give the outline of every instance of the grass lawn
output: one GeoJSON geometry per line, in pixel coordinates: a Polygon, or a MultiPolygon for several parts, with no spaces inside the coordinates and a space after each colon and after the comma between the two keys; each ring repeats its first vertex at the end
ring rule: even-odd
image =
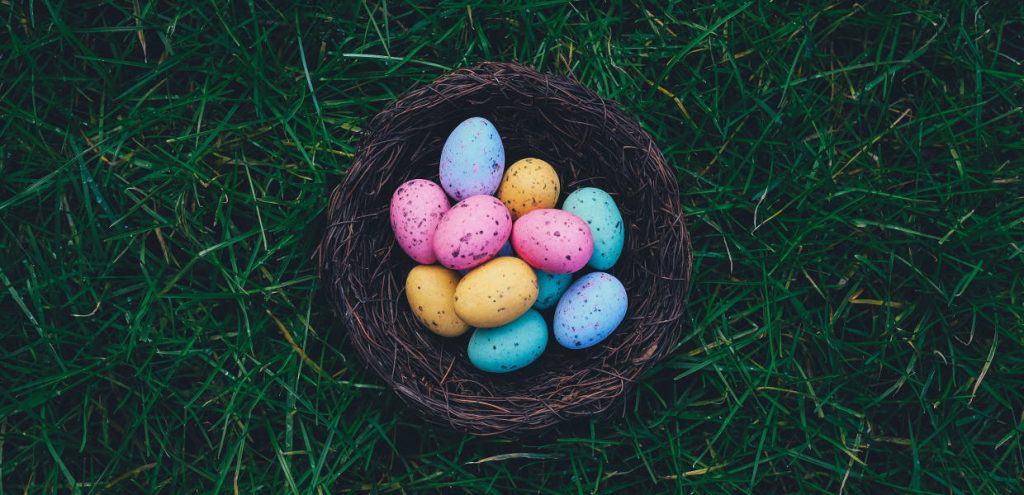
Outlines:
{"type": "Polygon", "coordinates": [[[1024,487],[1024,9],[1019,2],[888,2],[615,1],[599,6],[559,0],[470,6],[463,2],[288,2],[20,1],[0,1],[0,310],[0,493],[625,493],[1022,493],[1024,487]],[[684,339],[671,357],[652,371],[611,418],[577,424],[556,434],[519,440],[471,438],[424,423],[362,367],[323,295],[310,257],[321,232],[328,191],[344,176],[365,123],[396,96],[458,67],[484,60],[515,60],[573,76],[637,116],[676,169],[695,247],[695,277],[684,339]]]}

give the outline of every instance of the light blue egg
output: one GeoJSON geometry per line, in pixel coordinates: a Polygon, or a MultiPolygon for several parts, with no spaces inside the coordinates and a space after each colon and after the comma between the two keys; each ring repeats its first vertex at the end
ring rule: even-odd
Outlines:
{"type": "Polygon", "coordinates": [[[504,373],[520,369],[532,363],[542,355],[548,343],[548,327],[543,317],[535,310],[531,309],[517,319],[502,326],[487,329],[479,328],[474,330],[468,345],[468,356],[473,365],[484,371],[496,373],[504,373]]]}
{"type": "Polygon", "coordinates": [[[534,269],[538,280],[539,290],[538,298],[533,306],[535,309],[542,310],[548,309],[554,306],[571,284],[573,275],[572,273],[562,274],[554,274],[534,269]]]}
{"type": "Polygon", "coordinates": [[[573,192],[564,201],[562,209],[570,212],[581,218],[589,225],[594,242],[593,253],[587,265],[598,270],[608,270],[616,263],[622,254],[625,237],[625,230],[622,216],[613,198],[606,192],[598,188],[588,187],[573,192]]]}
{"type": "Polygon", "coordinates": [[[555,339],[563,346],[572,349],[580,349],[590,347],[599,343],[609,336],[622,323],[627,310],[627,295],[624,287],[618,279],[608,273],[600,272],[593,272],[582,277],[570,286],[557,305],[553,323],[555,339]]]}
{"type": "Polygon", "coordinates": [[[441,185],[448,195],[458,201],[476,195],[492,195],[497,191],[504,173],[505,163],[505,155],[503,145],[497,130],[491,122],[481,117],[472,117],[459,124],[448,137],[442,151],[439,172],[441,185]]]}

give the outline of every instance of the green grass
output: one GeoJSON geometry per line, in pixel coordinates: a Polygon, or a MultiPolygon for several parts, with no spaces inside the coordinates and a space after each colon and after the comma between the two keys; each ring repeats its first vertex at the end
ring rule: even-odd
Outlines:
{"type": "Polygon", "coordinates": [[[37,1],[0,3],[0,310],[0,493],[87,493],[647,493],[1021,493],[1024,487],[1024,16],[1020,2],[677,2],[622,1],[596,7],[558,0],[516,4],[314,2],[301,8],[278,2],[37,1]],[[483,60],[516,60],[575,77],[636,115],[676,168],[696,252],[695,278],[683,343],[627,397],[615,419],[585,422],[561,434],[517,441],[467,437],[423,423],[361,366],[319,289],[310,255],[318,238],[329,188],[343,177],[364,124],[393,98],[454,68],[483,60]]]}

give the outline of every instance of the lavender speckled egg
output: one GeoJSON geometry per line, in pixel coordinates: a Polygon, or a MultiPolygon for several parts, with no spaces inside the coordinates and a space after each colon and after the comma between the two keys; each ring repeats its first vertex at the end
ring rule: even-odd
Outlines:
{"type": "Polygon", "coordinates": [[[597,270],[608,270],[617,262],[621,255],[624,247],[625,233],[623,218],[613,198],[604,190],[591,187],[587,187],[572,192],[564,201],[562,209],[571,212],[586,221],[591,230],[594,241],[594,251],[587,265],[597,270]]]}
{"type": "Polygon", "coordinates": [[[561,297],[571,284],[573,276],[571,273],[565,274],[553,274],[535,269],[539,288],[537,301],[533,304],[535,309],[544,310],[554,307],[561,297]]]}
{"type": "Polygon", "coordinates": [[[420,179],[415,179],[404,183],[395,190],[390,203],[390,222],[399,246],[414,260],[422,264],[433,264],[436,260],[433,245],[435,231],[443,216],[450,208],[449,201],[441,187],[431,181],[420,179]]]}
{"type": "Polygon", "coordinates": [[[493,195],[498,188],[503,177],[505,165],[505,155],[503,145],[497,130],[489,120],[481,117],[472,117],[459,124],[448,137],[442,150],[439,173],[441,185],[450,196],[458,201],[477,195],[493,195]]]}
{"type": "Polygon", "coordinates": [[[514,222],[512,234],[512,245],[516,252],[522,259],[535,268],[554,274],[574,273],[584,267],[592,255],[594,245],[589,226],[576,215],[562,210],[552,209],[538,209],[527,213],[514,222]]]}
{"type": "Polygon", "coordinates": [[[532,363],[542,355],[548,343],[548,327],[543,317],[536,310],[529,310],[520,317],[507,324],[494,328],[474,330],[468,345],[468,356],[473,365],[484,371],[495,373],[504,373],[520,369],[532,363]]]}
{"type": "Polygon", "coordinates": [[[495,257],[509,237],[512,226],[510,214],[502,202],[493,196],[480,195],[470,197],[454,205],[441,219],[434,234],[433,249],[438,261],[446,267],[457,270],[462,270],[475,267],[495,257]]]}
{"type": "Polygon", "coordinates": [[[623,322],[627,309],[627,295],[624,287],[618,279],[608,273],[600,272],[593,272],[582,277],[572,284],[558,303],[553,320],[554,335],[559,344],[570,349],[580,349],[594,346],[606,338],[623,322]]]}

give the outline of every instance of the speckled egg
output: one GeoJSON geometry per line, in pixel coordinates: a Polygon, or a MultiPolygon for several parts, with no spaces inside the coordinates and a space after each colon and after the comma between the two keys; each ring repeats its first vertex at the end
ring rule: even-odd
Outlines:
{"type": "Polygon", "coordinates": [[[454,308],[454,299],[455,291],[460,279],[456,273],[437,265],[420,265],[413,268],[407,277],[405,289],[408,302],[416,318],[427,328],[436,334],[447,337],[453,337],[461,335],[469,330],[470,326],[457,315],[454,308]]]}
{"type": "Polygon", "coordinates": [[[520,369],[532,363],[542,355],[548,343],[548,328],[544,319],[536,310],[530,310],[510,323],[494,328],[482,328],[474,330],[468,345],[468,356],[473,365],[484,371],[495,373],[504,373],[520,369]]]}
{"type": "Polygon", "coordinates": [[[605,191],[597,188],[587,187],[575,191],[568,196],[563,204],[562,209],[571,212],[584,220],[590,228],[594,243],[594,251],[588,263],[590,267],[599,270],[608,270],[617,262],[622,253],[625,239],[625,230],[622,216],[613,198],[605,191]]]}
{"type": "Polygon", "coordinates": [[[593,241],[589,227],[584,220],[573,214],[562,210],[552,209],[538,209],[525,214],[513,224],[512,245],[518,255],[533,267],[554,274],[573,273],[585,266],[593,251],[593,241]]]}
{"type": "MultiPolygon", "coordinates": [[[[515,253],[511,245],[511,239],[508,239],[498,252],[495,257],[510,256],[515,256],[515,253]]],[[[468,273],[472,269],[461,269],[457,271],[460,275],[464,275],[468,273]]]]}
{"type": "Polygon", "coordinates": [[[492,196],[481,195],[468,198],[454,205],[442,218],[434,234],[433,249],[438,261],[444,266],[457,270],[461,270],[475,267],[495,257],[509,238],[512,222],[508,211],[498,199],[492,196]]]}
{"type": "Polygon", "coordinates": [[[395,190],[390,203],[390,222],[399,246],[414,260],[422,264],[433,264],[436,260],[433,245],[434,233],[443,216],[450,208],[449,201],[441,187],[431,181],[420,179],[415,179],[404,183],[395,190]]]}
{"type": "Polygon", "coordinates": [[[573,274],[569,273],[565,274],[553,274],[539,270],[535,270],[538,281],[539,291],[537,300],[533,306],[535,309],[544,310],[554,307],[564,293],[572,283],[573,274]]]}
{"type": "Polygon", "coordinates": [[[600,272],[593,272],[582,277],[570,286],[557,305],[553,321],[554,335],[559,344],[570,349],[580,349],[594,346],[606,338],[623,322],[627,309],[627,295],[624,287],[618,279],[608,273],[600,272]]]}
{"type": "Polygon", "coordinates": [[[477,195],[493,195],[498,188],[504,173],[505,157],[503,145],[497,130],[491,122],[481,117],[472,117],[459,124],[448,137],[442,150],[439,173],[441,185],[450,196],[458,201],[477,195]]]}
{"type": "Polygon", "coordinates": [[[514,220],[527,213],[537,209],[552,208],[556,206],[560,191],[560,183],[558,175],[552,166],[545,161],[535,158],[524,158],[511,165],[506,172],[497,192],[497,196],[508,208],[514,220]]]}
{"type": "Polygon", "coordinates": [[[493,328],[509,323],[525,313],[536,301],[538,293],[538,285],[536,276],[532,268],[520,259],[513,257],[500,257],[487,262],[464,276],[456,288],[454,302],[456,314],[469,325],[480,328],[493,328]]]}
{"type": "Polygon", "coordinates": [[[509,238],[501,248],[497,254],[498,257],[505,256],[515,256],[514,250],[511,244],[511,238],[509,238]]]}

